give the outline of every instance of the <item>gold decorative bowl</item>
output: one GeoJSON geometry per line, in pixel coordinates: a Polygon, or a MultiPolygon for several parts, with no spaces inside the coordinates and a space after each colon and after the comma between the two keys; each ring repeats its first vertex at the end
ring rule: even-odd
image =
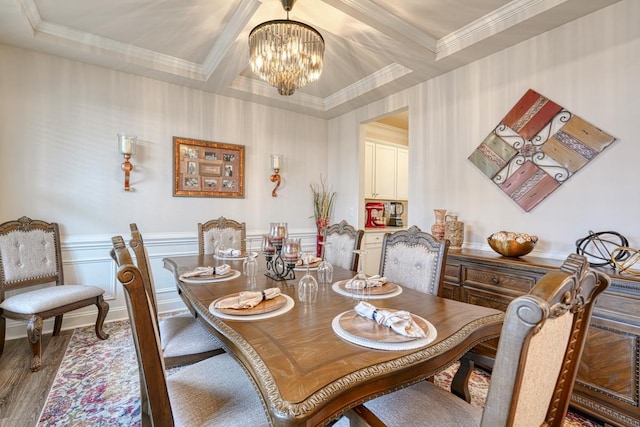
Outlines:
{"type": "Polygon", "coordinates": [[[537,236],[524,233],[501,231],[493,234],[487,238],[489,244],[493,250],[502,255],[508,257],[516,257],[523,256],[531,252],[535,246],[538,240],[537,236]]]}

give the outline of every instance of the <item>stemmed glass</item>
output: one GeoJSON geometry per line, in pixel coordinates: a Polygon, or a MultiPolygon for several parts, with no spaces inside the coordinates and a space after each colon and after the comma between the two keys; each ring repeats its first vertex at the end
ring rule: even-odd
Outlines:
{"type": "Polygon", "coordinates": [[[224,244],[223,239],[221,238],[216,248],[216,257],[219,259],[224,259],[225,257],[226,248],[224,244]]]}
{"type": "Polygon", "coordinates": [[[321,263],[317,266],[317,273],[318,279],[321,284],[328,284],[332,283],[333,277],[333,267],[330,262],[326,260],[326,252],[327,246],[331,244],[328,242],[320,242],[321,245],[323,245],[322,252],[322,259],[321,263]]]}
{"type": "Polygon", "coordinates": [[[252,253],[252,239],[247,239],[248,245],[248,252],[247,256],[243,262],[243,271],[244,275],[248,278],[247,280],[250,286],[255,287],[258,268],[257,253],[252,253]]]}
{"type": "Polygon", "coordinates": [[[364,300],[368,300],[369,298],[370,289],[368,279],[363,269],[364,257],[368,251],[366,250],[354,250],[353,252],[359,255],[357,273],[351,281],[351,292],[353,298],[359,301],[364,300]]]}
{"type": "Polygon", "coordinates": [[[318,287],[318,283],[314,277],[310,273],[310,262],[312,258],[312,253],[306,253],[302,255],[307,267],[306,273],[300,280],[298,284],[298,298],[300,302],[311,304],[315,302],[317,297],[318,287]]]}

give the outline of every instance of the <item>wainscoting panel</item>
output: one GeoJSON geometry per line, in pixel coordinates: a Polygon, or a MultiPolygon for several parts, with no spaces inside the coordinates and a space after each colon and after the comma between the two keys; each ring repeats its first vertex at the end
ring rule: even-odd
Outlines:
{"type": "MultiPolygon", "coordinates": [[[[116,277],[116,265],[109,255],[112,248],[111,236],[88,236],[81,239],[67,239],[62,242],[62,253],[65,282],[98,286],[105,290],[104,299],[109,303],[110,307],[106,322],[127,319],[128,315],[122,288],[116,277]]],[[[173,233],[169,234],[143,234],[144,242],[147,249],[155,283],[159,313],[186,309],[177,293],[175,281],[171,273],[163,267],[163,258],[170,256],[190,255],[197,254],[197,238],[196,234],[173,233]]],[[[89,307],[65,314],[62,329],[66,330],[94,324],[97,314],[96,307],[89,307]]],[[[26,322],[7,320],[6,340],[26,337],[26,322]]],[[[291,233],[291,237],[301,237],[303,251],[315,251],[315,231],[297,233],[291,233]]],[[[44,324],[44,333],[50,334],[53,329],[53,319],[47,319],[44,324]]],[[[129,234],[122,235],[128,244],[129,234]]],[[[257,239],[260,234],[246,236],[257,239]]],[[[259,249],[256,239],[253,250],[259,249]]]]}

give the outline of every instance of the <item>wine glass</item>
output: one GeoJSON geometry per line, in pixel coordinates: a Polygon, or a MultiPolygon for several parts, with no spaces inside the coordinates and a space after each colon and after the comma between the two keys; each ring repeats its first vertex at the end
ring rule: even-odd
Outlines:
{"type": "Polygon", "coordinates": [[[258,268],[257,253],[252,252],[252,239],[247,239],[248,245],[248,252],[247,256],[243,262],[243,273],[247,278],[248,284],[255,287],[258,268]]]}
{"type": "Polygon", "coordinates": [[[310,273],[310,262],[312,258],[312,254],[310,253],[303,254],[303,258],[306,262],[307,270],[306,268],[306,273],[300,280],[298,284],[298,300],[303,303],[311,304],[315,302],[317,297],[318,287],[318,283],[314,277],[310,273]]]}
{"type": "Polygon", "coordinates": [[[226,247],[225,247],[223,239],[221,238],[216,248],[216,257],[219,259],[224,259],[225,257],[226,247]]]}
{"type": "Polygon", "coordinates": [[[317,268],[317,273],[318,279],[321,284],[328,284],[332,283],[333,277],[333,267],[330,262],[326,260],[326,252],[327,246],[331,244],[328,242],[320,242],[321,245],[323,245],[322,252],[322,260],[317,268]]]}
{"type": "Polygon", "coordinates": [[[367,277],[363,269],[364,262],[364,257],[368,251],[366,250],[354,250],[353,252],[359,255],[357,273],[351,281],[351,292],[354,299],[359,301],[368,300],[370,295],[370,285],[367,277]]]}

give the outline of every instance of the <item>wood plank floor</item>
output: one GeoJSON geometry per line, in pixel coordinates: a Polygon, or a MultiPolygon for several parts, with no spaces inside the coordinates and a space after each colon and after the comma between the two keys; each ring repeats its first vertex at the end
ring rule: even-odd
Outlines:
{"type": "Polygon", "coordinates": [[[61,332],[59,336],[53,337],[49,334],[42,336],[42,369],[34,373],[30,371],[31,351],[26,337],[5,342],[3,354],[0,358],[0,427],[32,427],[36,426],[47,396],[73,333],[73,329],[61,332]]]}

